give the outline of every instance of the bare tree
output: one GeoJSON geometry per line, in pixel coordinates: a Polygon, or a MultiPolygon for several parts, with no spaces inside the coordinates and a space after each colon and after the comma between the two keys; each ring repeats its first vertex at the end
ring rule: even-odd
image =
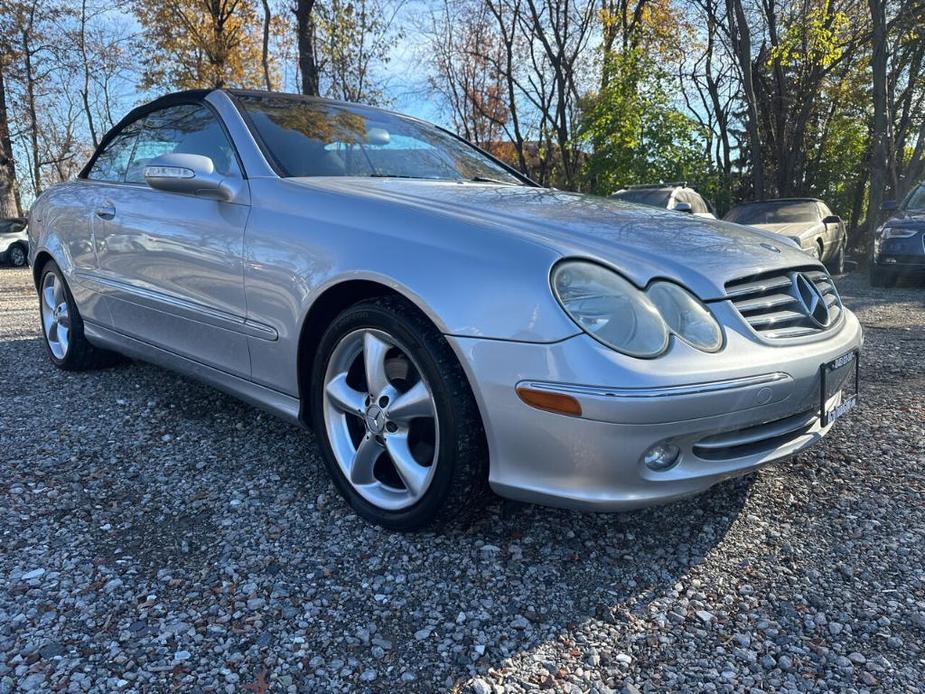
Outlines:
{"type": "Polygon", "coordinates": [[[871,158],[870,162],[871,180],[868,213],[868,226],[871,231],[878,221],[879,211],[883,201],[887,177],[887,139],[888,135],[887,88],[886,0],[868,0],[871,18],[871,71],[872,75],[873,125],[871,136],[871,158]]]}
{"type": "Polygon", "coordinates": [[[745,125],[748,135],[749,153],[752,177],[753,194],[757,200],[763,198],[766,190],[761,136],[759,126],[759,114],[752,65],[752,47],[750,30],[741,0],[726,0],[727,20],[729,24],[729,34],[737,59],[745,105],[745,125]]]}
{"type": "Polygon", "coordinates": [[[315,26],[313,16],[313,11],[315,7],[315,0],[296,0],[296,5],[294,10],[296,21],[298,60],[300,79],[301,93],[308,95],[320,95],[320,82],[315,49],[315,26]]]}
{"type": "Polygon", "coordinates": [[[9,45],[0,45],[0,217],[17,217],[21,215],[12,145],[9,128],[9,113],[7,107],[7,93],[4,76],[9,55],[9,45]]]}
{"type": "Polygon", "coordinates": [[[261,59],[266,89],[271,92],[273,88],[270,69],[269,49],[272,15],[269,0],[261,0],[264,15],[263,24],[262,44],[261,59]]]}

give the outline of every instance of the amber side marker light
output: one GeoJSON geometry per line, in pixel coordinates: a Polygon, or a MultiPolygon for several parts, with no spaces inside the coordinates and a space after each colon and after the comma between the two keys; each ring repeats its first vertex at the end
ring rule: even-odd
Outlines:
{"type": "Polygon", "coordinates": [[[521,400],[531,406],[539,409],[572,416],[581,416],[582,412],[580,403],[572,396],[524,387],[517,387],[516,391],[521,400]]]}

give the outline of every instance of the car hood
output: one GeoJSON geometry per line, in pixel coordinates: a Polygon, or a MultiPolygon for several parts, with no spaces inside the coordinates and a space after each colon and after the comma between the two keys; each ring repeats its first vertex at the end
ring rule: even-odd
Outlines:
{"type": "Polygon", "coordinates": [[[817,229],[821,224],[821,222],[800,222],[796,223],[769,224],[751,225],[751,227],[781,235],[788,236],[801,236],[817,229]]]}
{"type": "Polygon", "coordinates": [[[904,212],[888,220],[884,224],[891,227],[896,228],[913,229],[911,230],[921,231],[925,230],[925,211],[921,212],[904,212]]]}
{"type": "Polygon", "coordinates": [[[773,270],[814,264],[801,250],[773,234],[745,226],[622,202],[614,199],[534,187],[393,179],[331,178],[289,179],[304,186],[400,204],[424,213],[448,215],[468,226],[491,227],[555,249],[562,256],[589,257],[614,267],[641,287],[656,277],[673,279],[687,286],[704,300],[723,297],[726,281],[773,270]]]}

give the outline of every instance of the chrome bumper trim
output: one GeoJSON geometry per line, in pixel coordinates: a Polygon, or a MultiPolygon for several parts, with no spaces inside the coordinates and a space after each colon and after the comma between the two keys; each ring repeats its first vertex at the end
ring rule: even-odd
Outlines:
{"type": "Polygon", "coordinates": [[[790,379],[789,375],[783,372],[773,372],[768,374],[683,385],[640,388],[621,388],[557,383],[538,381],[522,381],[516,386],[570,395],[581,395],[605,398],[632,399],[663,398],[720,392],[776,383],[790,379]]]}

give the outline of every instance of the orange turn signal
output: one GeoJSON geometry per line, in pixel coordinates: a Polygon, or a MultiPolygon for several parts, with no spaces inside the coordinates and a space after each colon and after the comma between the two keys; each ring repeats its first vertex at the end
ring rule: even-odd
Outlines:
{"type": "Polygon", "coordinates": [[[569,395],[523,387],[517,387],[516,392],[523,402],[533,407],[543,410],[571,416],[581,416],[582,412],[581,406],[577,399],[569,395]]]}

